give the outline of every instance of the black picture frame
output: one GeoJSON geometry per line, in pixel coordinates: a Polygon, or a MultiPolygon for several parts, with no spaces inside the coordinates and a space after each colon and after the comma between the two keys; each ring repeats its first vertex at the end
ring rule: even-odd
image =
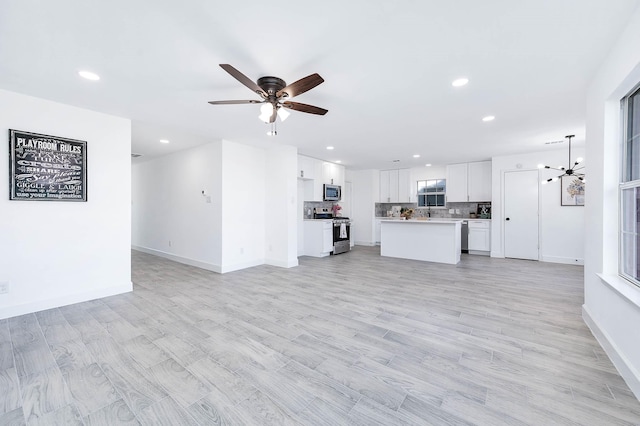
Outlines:
{"type": "Polygon", "coordinates": [[[585,182],[574,176],[565,176],[567,175],[561,177],[560,193],[561,197],[561,206],[585,206],[585,182]]]}
{"type": "Polygon", "coordinates": [[[24,201],[62,201],[87,202],[87,142],[78,140],[17,130],[9,128],[9,170],[10,178],[9,199],[24,201]]]}

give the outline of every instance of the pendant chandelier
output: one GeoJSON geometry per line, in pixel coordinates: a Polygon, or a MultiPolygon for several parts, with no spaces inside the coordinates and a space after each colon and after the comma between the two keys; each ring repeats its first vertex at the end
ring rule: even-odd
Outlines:
{"type": "Polygon", "coordinates": [[[585,173],[580,171],[585,168],[584,166],[576,167],[583,161],[583,157],[578,157],[572,165],[571,156],[571,139],[576,135],[568,135],[564,137],[568,139],[569,147],[569,160],[567,168],[561,167],[553,167],[541,164],[537,165],[539,169],[549,169],[563,172],[561,174],[555,177],[544,180],[540,183],[545,184],[549,182],[553,182],[558,181],[561,177],[566,176],[574,177],[578,179],[583,182],[586,182],[585,173]]]}

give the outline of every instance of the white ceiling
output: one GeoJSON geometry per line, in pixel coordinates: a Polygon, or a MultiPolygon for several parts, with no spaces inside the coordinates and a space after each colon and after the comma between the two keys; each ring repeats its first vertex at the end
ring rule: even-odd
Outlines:
{"type": "Polygon", "coordinates": [[[151,0],[1,0],[0,5],[0,88],[132,119],[132,152],[141,153],[147,158],[215,140],[223,139],[256,145],[284,144],[297,146],[300,153],[331,161],[340,160],[349,168],[394,168],[482,160],[494,156],[562,148],[566,144],[544,145],[575,132],[577,145],[584,142],[585,88],[640,1],[636,0],[401,0],[327,0],[313,3],[296,0],[257,1],[151,0]],[[326,82],[292,100],[329,109],[325,117],[295,112],[278,127],[278,137],[267,137],[268,126],[258,120],[259,105],[211,106],[207,100],[260,99],[218,66],[228,62],[253,80],[265,75],[276,75],[289,83],[317,71],[326,82]],[[88,69],[102,76],[98,83],[78,78],[79,69],[88,69]],[[451,81],[463,75],[471,81],[463,88],[452,88],[451,81]],[[495,114],[495,122],[483,123],[481,118],[495,114]],[[161,138],[169,139],[171,144],[159,144],[161,138]]]}

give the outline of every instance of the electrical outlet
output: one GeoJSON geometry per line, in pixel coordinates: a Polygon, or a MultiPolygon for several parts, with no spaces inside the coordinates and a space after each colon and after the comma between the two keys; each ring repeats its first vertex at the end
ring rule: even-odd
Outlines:
{"type": "Polygon", "coordinates": [[[9,293],[9,282],[0,282],[0,294],[5,294],[9,293]]]}

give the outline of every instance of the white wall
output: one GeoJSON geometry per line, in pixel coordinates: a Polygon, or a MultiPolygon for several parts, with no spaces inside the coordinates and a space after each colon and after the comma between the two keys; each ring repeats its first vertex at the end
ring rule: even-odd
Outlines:
{"type": "Polygon", "coordinates": [[[222,263],[222,218],[221,214],[222,196],[222,142],[214,142],[132,165],[132,246],[136,249],[214,271],[220,272],[222,263]],[[209,204],[207,196],[212,200],[209,204]]]}
{"type": "Polygon", "coordinates": [[[585,303],[583,307],[583,317],[636,396],[640,399],[640,331],[640,289],[618,277],[618,187],[620,156],[620,101],[640,80],[640,9],[636,9],[619,40],[612,48],[609,56],[604,62],[589,88],[587,98],[586,153],[589,159],[588,191],[586,195],[585,303]]]}
{"type": "Polygon", "coordinates": [[[379,170],[360,170],[358,171],[348,171],[347,180],[351,181],[353,186],[352,203],[353,208],[351,217],[353,221],[352,233],[352,237],[356,245],[366,245],[371,246],[375,245],[375,225],[374,221],[375,211],[375,203],[379,198],[379,170]]]}
{"type": "Polygon", "coordinates": [[[129,120],[90,111],[15,93],[0,90],[0,139],[5,149],[0,149],[0,276],[0,282],[9,282],[10,293],[0,295],[0,319],[121,293],[132,290],[130,267],[130,196],[131,186],[130,163],[131,125],[129,120]],[[88,202],[61,202],[9,201],[8,188],[8,128],[87,141],[88,202]]]}
{"type": "MultiPolygon", "coordinates": [[[[576,207],[560,206],[560,181],[539,186],[539,260],[551,262],[573,264],[584,264],[584,227],[585,207],[576,207]]],[[[538,170],[540,181],[559,175],[554,171],[536,168],[541,163],[546,165],[567,167],[569,162],[568,153],[568,143],[564,148],[513,156],[493,157],[492,162],[492,208],[491,257],[504,257],[503,246],[503,176],[506,171],[527,170],[538,170]]],[[[578,157],[584,157],[585,172],[587,172],[586,197],[589,197],[591,179],[589,175],[590,169],[587,169],[590,159],[586,158],[584,148],[572,146],[572,162],[578,157]]]]}

